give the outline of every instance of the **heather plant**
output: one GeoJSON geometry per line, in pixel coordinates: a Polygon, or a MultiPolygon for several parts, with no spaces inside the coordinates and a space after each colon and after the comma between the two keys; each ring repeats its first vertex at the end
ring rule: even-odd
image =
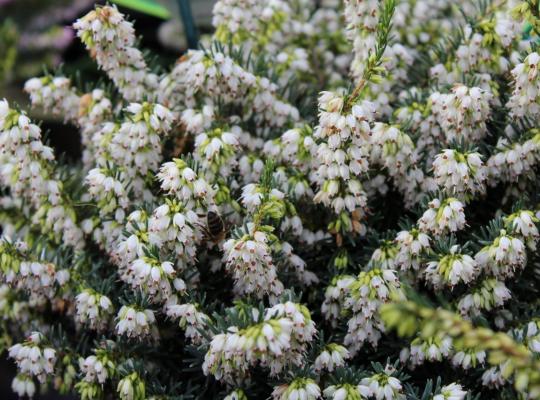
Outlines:
{"type": "Polygon", "coordinates": [[[78,37],[110,82],[83,89],[68,76],[52,72],[24,84],[32,105],[79,128],[83,153],[81,161],[67,164],[49,145],[40,125],[8,100],[0,100],[1,219],[0,266],[0,349],[18,368],[11,387],[22,398],[50,388],[88,400],[116,398],[124,400],[161,399],[387,400],[540,399],[540,270],[538,253],[540,136],[540,80],[537,41],[540,36],[539,1],[343,0],[218,0],[213,11],[214,32],[167,69],[156,69],[138,45],[132,22],[114,6],[98,6],[73,24],[78,37]]]}

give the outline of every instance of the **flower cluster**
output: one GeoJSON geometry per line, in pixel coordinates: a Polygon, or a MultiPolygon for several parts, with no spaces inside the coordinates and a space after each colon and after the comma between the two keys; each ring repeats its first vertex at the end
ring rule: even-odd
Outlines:
{"type": "Polygon", "coordinates": [[[7,352],[18,369],[11,386],[18,395],[30,397],[50,389],[87,400],[115,397],[125,400],[215,399],[336,400],[460,400],[471,398],[539,399],[540,391],[539,255],[540,113],[538,38],[540,34],[539,1],[340,0],[217,0],[212,11],[213,33],[204,28],[199,48],[188,49],[169,67],[170,53],[148,55],[137,46],[140,42],[120,6],[98,5],[74,23],[75,32],[103,74],[96,82],[82,69],[82,81],[59,72],[33,78],[23,85],[33,108],[27,114],[6,100],[0,100],[0,353],[7,352]],[[81,152],[62,157],[59,131],[62,120],[79,133],[81,152]],[[54,114],[41,128],[33,116],[54,114]]]}
{"type": "Polygon", "coordinates": [[[140,100],[156,91],[158,84],[158,76],[150,72],[147,66],[142,53],[135,45],[135,37],[133,25],[124,19],[122,14],[115,8],[106,6],[97,8],[75,23],[74,27],[77,31],[77,35],[94,56],[101,67],[108,75],[128,101],[135,101],[140,100]]]}
{"type": "MultiPolygon", "coordinates": [[[[45,346],[45,338],[40,332],[33,332],[22,345],[19,343],[9,348],[9,357],[15,360],[19,373],[23,376],[32,377],[36,377],[40,382],[44,382],[48,376],[54,374],[54,366],[57,359],[55,348],[45,346]]],[[[33,390],[31,384],[25,383],[25,389],[28,394],[33,390]]],[[[14,386],[20,387],[22,379],[19,375],[17,385],[14,381],[14,386]]]]}
{"type": "Polygon", "coordinates": [[[213,374],[217,379],[231,381],[239,375],[245,375],[251,366],[259,364],[270,369],[272,375],[279,374],[287,365],[291,364],[299,366],[303,364],[302,356],[306,349],[306,345],[312,340],[315,333],[315,326],[307,309],[303,306],[290,302],[278,304],[264,311],[263,321],[243,329],[233,326],[228,328],[226,332],[214,336],[211,341],[209,349],[205,357],[203,368],[205,375],[213,374]]]}
{"type": "Polygon", "coordinates": [[[426,267],[425,274],[426,280],[436,288],[440,288],[444,286],[448,286],[453,287],[461,282],[468,283],[474,279],[478,273],[478,263],[470,256],[461,252],[458,245],[453,245],[450,249],[449,253],[441,255],[438,260],[429,262],[426,267]]]}
{"type": "Polygon", "coordinates": [[[352,353],[356,353],[363,345],[366,340],[375,347],[376,347],[385,329],[384,324],[378,315],[379,307],[383,304],[389,301],[391,297],[398,298],[404,295],[400,289],[400,283],[394,271],[390,270],[373,269],[367,272],[361,272],[358,276],[355,282],[351,284],[350,291],[345,299],[345,306],[352,311],[353,317],[347,322],[348,330],[344,342],[352,353]]]}
{"type": "Polygon", "coordinates": [[[136,306],[123,306],[119,311],[117,317],[118,322],[116,325],[116,332],[120,335],[125,335],[129,337],[141,340],[149,336],[157,337],[153,324],[155,323],[155,316],[153,311],[149,309],[142,309],[136,306]]]}
{"type": "MultiPolygon", "coordinates": [[[[351,110],[345,110],[346,105],[343,97],[331,92],[324,92],[319,98],[319,125],[313,136],[320,141],[317,150],[317,157],[319,165],[316,175],[316,181],[319,188],[313,200],[332,208],[336,214],[350,213],[367,206],[367,198],[360,181],[361,176],[367,172],[369,164],[366,148],[371,132],[370,123],[373,119],[375,110],[373,103],[365,102],[353,106],[351,110]]],[[[345,216],[340,216],[336,225],[336,231],[340,227],[347,232],[361,232],[361,224],[356,220],[352,220],[345,216]]]]}
{"type": "Polygon", "coordinates": [[[434,173],[437,185],[442,188],[450,195],[461,197],[465,195],[472,195],[484,192],[484,183],[486,179],[486,173],[485,168],[481,160],[479,153],[462,153],[455,150],[447,149],[436,156],[433,163],[434,173]]]}
{"type": "Polygon", "coordinates": [[[429,207],[418,221],[419,229],[423,232],[430,233],[436,236],[440,236],[446,233],[460,231],[465,225],[464,205],[456,198],[451,197],[443,200],[436,198],[428,203],[429,207]]]}
{"type": "Polygon", "coordinates": [[[345,365],[345,359],[349,358],[349,353],[347,348],[335,343],[329,343],[324,349],[317,357],[314,362],[314,367],[316,371],[320,371],[325,370],[332,372],[337,368],[345,365]]]}
{"type": "Polygon", "coordinates": [[[271,252],[268,243],[268,236],[262,231],[253,231],[238,240],[230,239],[224,244],[224,249],[226,254],[227,270],[232,273],[237,283],[237,290],[241,293],[250,293],[269,294],[275,297],[279,296],[283,290],[283,284],[278,280],[276,268],[272,261],[271,252]]]}
{"type": "Polygon", "coordinates": [[[432,112],[443,131],[447,142],[462,140],[466,142],[476,142],[482,139],[487,133],[487,128],[486,124],[490,115],[490,102],[493,95],[489,92],[477,87],[469,87],[459,84],[454,86],[449,94],[433,93],[430,97],[432,112]]]}
{"type": "Polygon", "coordinates": [[[62,182],[55,177],[54,164],[50,165],[54,159],[53,149],[43,144],[41,137],[41,130],[25,115],[11,108],[6,100],[0,100],[0,155],[2,162],[2,167],[0,171],[0,179],[3,186],[8,187],[15,196],[30,203],[34,211],[30,217],[33,223],[39,226],[45,235],[53,235],[58,242],[62,241],[76,248],[84,246],[82,230],[77,226],[74,209],[70,206],[70,201],[63,192],[62,182]]]}
{"type": "Polygon", "coordinates": [[[272,393],[272,400],[287,400],[298,399],[315,400],[320,398],[321,392],[319,387],[316,382],[311,379],[297,378],[290,383],[276,387],[272,393]]]}
{"type": "Polygon", "coordinates": [[[102,330],[106,328],[109,318],[114,312],[111,300],[106,296],[98,293],[90,289],[86,289],[76,296],[76,317],[77,321],[83,324],[88,324],[89,327],[93,329],[102,330]]]}
{"type": "Polygon", "coordinates": [[[165,306],[165,313],[173,320],[179,319],[179,326],[185,330],[185,335],[195,343],[201,343],[203,340],[202,331],[206,328],[210,318],[203,312],[199,311],[196,304],[178,304],[178,298],[175,296],[171,296],[165,306]]]}
{"type": "Polygon", "coordinates": [[[540,111],[540,101],[539,88],[540,79],[538,75],[538,69],[540,62],[540,55],[536,52],[532,52],[526,56],[522,63],[517,64],[511,71],[514,79],[514,89],[507,105],[510,109],[513,116],[518,117],[528,116],[535,117],[539,115],[540,111]]]}

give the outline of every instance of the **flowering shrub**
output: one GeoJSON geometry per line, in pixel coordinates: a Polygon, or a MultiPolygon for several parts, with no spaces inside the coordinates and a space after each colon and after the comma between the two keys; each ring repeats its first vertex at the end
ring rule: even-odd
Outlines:
{"type": "Polygon", "coordinates": [[[167,71],[154,70],[138,47],[132,23],[113,6],[99,6],[73,24],[78,36],[113,85],[84,91],[65,76],[51,74],[29,80],[24,87],[33,104],[80,128],[83,159],[74,165],[61,163],[46,142],[39,126],[13,104],[0,100],[1,187],[0,348],[18,365],[12,388],[18,395],[32,397],[40,386],[78,395],[81,399],[298,399],[455,400],[480,398],[540,399],[540,271],[538,254],[540,135],[536,122],[540,114],[538,35],[540,31],[539,1],[346,0],[342,2],[302,0],[219,0],[214,9],[215,33],[197,50],[190,50],[167,71]]]}

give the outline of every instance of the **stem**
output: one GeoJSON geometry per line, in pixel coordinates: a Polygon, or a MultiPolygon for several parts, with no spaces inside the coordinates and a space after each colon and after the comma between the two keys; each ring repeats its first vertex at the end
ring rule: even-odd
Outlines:
{"type": "Polygon", "coordinates": [[[363,73],[362,77],[349,97],[344,109],[346,112],[349,111],[359,98],[367,83],[371,81],[372,77],[377,75],[381,75],[380,67],[385,50],[389,41],[389,37],[392,26],[391,22],[395,11],[396,0],[384,0],[379,20],[376,29],[376,43],[374,53],[369,53],[366,63],[366,67],[363,73]]]}

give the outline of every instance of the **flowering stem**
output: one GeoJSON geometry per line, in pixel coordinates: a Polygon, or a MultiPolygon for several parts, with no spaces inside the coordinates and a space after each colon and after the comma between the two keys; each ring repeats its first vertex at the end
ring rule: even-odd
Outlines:
{"type": "Polygon", "coordinates": [[[376,43],[374,51],[371,52],[366,62],[366,68],[360,80],[353,91],[344,107],[345,112],[349,111],[360,97],[367,83],[372,82],[378,82],[385,72],[381,65],[384,53],[389,41],[389,37],[392,26],[391,22],[394,14],[396,4],[396,0],[384,0],[379,20],[376,29],[376,43]]]}

